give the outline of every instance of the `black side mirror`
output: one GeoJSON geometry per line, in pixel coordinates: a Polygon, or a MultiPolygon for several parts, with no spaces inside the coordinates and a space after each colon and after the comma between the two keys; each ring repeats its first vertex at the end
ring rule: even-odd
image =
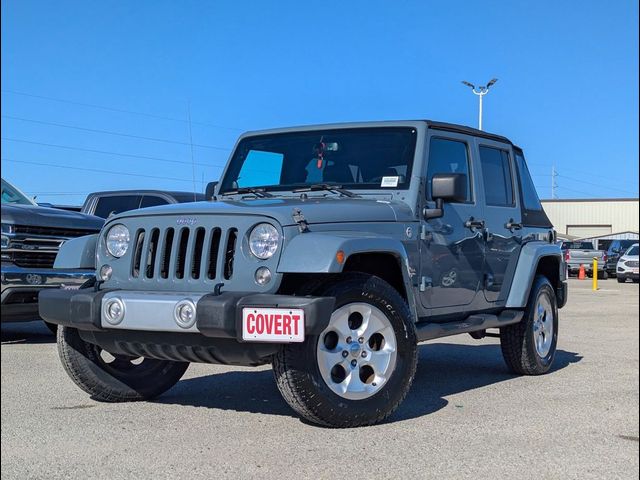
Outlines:
{"type": "Polygon", "coordinates": [[[424,219],[438,218],[443,216],[443,206],[445,201],[452,202],[462,202],[466,201],[467,195],[467,176],[464,174],[435,174],[431,181],[431,194],[432,198],[436,203],[436,209],[426,208],[423,211],[424,219]]]}
{"type": "Polygon", "coordinates": [[[205,199],[208,200],[212,200],[214,196],[216,187],[219,182],[215,181],[213,182],[209,182],[206,187],[205,190],[205,199]]]}

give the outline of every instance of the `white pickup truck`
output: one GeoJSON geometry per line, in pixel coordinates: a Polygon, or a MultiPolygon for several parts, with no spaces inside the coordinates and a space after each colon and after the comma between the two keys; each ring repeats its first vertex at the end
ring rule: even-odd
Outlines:
{"type": "Polygon", "coordinates": [[[593,259],[597,258],[597,270],[598,278],[606,279],[608,276],[606,270],[606,265],[607,255],[605,251],[595,249],[592,242],[584,241],[563,241],[561,247],[567,267],[568,274],[578,274],[581,265],[583,265],[588,276],[593,276],[593,259]]]}

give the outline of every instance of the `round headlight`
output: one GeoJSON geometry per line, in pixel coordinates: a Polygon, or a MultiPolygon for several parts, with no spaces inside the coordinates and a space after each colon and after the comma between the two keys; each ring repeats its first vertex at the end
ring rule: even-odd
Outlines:
{"type": "Polygon", "coordinates": [[[110,228],[106,237],[106,246],[108,253],[117,258],[122,257],[127,251],[130,240],[130,234],[128,228],[121,224],[117,224],[110,228]]]}
{"type": "Polygon", "coordinates": [[[273,225],[266,223],[262,223],[255,226],[251,232],[249,238],[249,247],[252,254],[259,259],[264,260],[271,258],[277,250],[280,239],[278,231],[273,225]]]}

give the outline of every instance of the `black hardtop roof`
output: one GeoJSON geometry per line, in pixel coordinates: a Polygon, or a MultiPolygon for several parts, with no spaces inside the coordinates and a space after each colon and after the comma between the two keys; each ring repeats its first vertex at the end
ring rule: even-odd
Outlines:
{"type": "Polygon", "coordinates": [[[451,131],[465,134],[489,139],[510,144],[516,146],[506,137],[481,130],[471,127],[457,124],[427,120],[422,120],[426,122],[429,128],[437,130],[451,131]]]}

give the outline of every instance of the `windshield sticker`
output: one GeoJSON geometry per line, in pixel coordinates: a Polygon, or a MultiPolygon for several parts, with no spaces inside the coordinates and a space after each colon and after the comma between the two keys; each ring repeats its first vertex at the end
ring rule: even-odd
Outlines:
{"type": "Polygon", "coordinates": [[[381,183],[381,187],[396,187],[398,186],[399,178],[398,176],[383,176],[382,179],[381,183]]]}

